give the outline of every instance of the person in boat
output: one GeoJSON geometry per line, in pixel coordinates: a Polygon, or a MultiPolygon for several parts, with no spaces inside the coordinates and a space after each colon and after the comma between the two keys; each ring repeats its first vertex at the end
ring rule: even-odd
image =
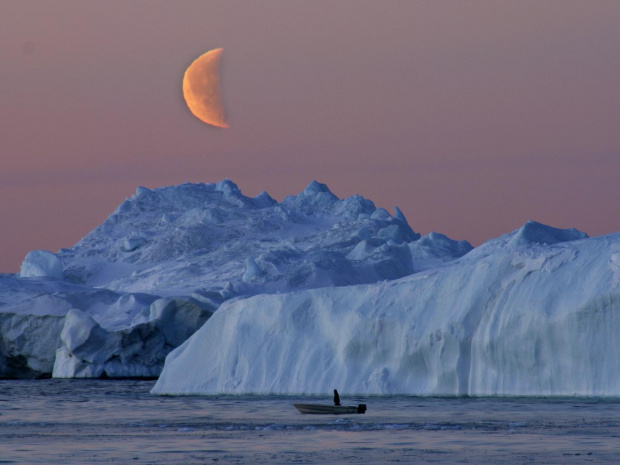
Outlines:
{"type": "Polygon", "coordinates": [[[334,391],[334,405],[336,406],[340,406],[340,398],[337,390],[335,388],[334,391]]]}

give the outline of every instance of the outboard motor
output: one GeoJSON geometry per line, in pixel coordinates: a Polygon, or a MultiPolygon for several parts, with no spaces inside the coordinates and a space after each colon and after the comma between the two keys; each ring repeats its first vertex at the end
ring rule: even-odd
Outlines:
{"type": "Polygon", "coordinates": [[[363,414],[365,413],[367,409],[366,404],[359,404],[357,409],[357,413],[359,414],[363,414]]]}

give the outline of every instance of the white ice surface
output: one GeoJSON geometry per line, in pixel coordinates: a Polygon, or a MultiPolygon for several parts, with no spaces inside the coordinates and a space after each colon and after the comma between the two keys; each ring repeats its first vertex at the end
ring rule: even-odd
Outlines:
{"type": "Polygon", "coordinates": [[[161,394],[270,393],[328,393],[335,387],[350,394],[495,395],[561,395],[620,396],[620,290],[618,286],[618,256],[620,233],[589,239],[576,230],[560,230],[529,222],[518,230],[483,245],[460,259],[392,282],[292,292],[280,295],[263,295],[226,302],[200,330],[167,357],[165,368],[152,392],[161,394]]]}
{"type": "Polygon", "coordinates": [[[60,260],[54,253],[44,250],[34,250],[27,254],[21,266],[20,276],[25,278],[34,277],[45,277],[62,279],[63,275],[63,266],[60,260]]]}
{"type": "MultiPolygon", "coordinates": [[[[72,248],[62,250],[57,254],[65,265],[65,275],[71,281],[118,291],[147,293],[162,296],[185,295],[194,292],[220,292],[226,287],[236,295],[281,292],[304,288],[372,282],[404,276],[412,271],[411,254],[401,246],[416,241],[420,236],[410,228],[401,212],[393,218],[387,211],[358,195],[340,200],[323,184],[313,181],[299,194],[277,202],[264,192],[253,198],[244,196],[233,182],[226,180],[216,184],[188,184],[151,190],[139,187],[134,196],[123,202],[109,218],[72,248]],[[346,257],[361,239],[360,234],[380,245],[371,256],[347,259],[346,257]]],[[[440,253],[445,260],[454,259],[472,249],[469,244],[464,248],[445,249],[440,253]]]]}
{"type": "MultiPolygon", "coordinates": [[[[373,282],[401,277],[431,265],[426,259],[415,262],[411,246],[421,237],[409,227],[403,214],[396,208],[394,217],[358,194],[340,201],[324,184],[313,181],[299,194],[277,202],[264,192],[253,198],[244,196],[233,182],[226,180],[216,184],[187,184],[156,189],[138,188],[135,195],[123,202],[110,217],[75,245],[56,254],[45,251],[32,251],[23,262],[21,276],[0,275],[0,376],[34,376],[49,373],[56,357],[54,375],[61,377],[112,375],[132,376],[138,373],[156,376],[163,365],[163,356],[186,339],[224,300],[257,294],[373,282]],[[34,328],[44,329],[45,325],[51,327],[43,345],[32,340],[34,328]],[[367,253],[352,253],[362,240],[372,244],[367,253]],[[88,345],[72,346],[81,330],[87,337],[88,345]],[[137,333],[145,343],[140,356],[135,355],[137,333]],[[91,332],[90,320],[100,329],[91,332]],[[85,318],[73,318],[79,311],[85,318]],[[67,337],[59,337],[62,329],[67,337]]],[[[445,239],[440,247],[430,246],[433,263],[453,260],[471,250],[470,244],[445,239]]]]}
{"type": "Polygon", "coordinates": [[[57,252],[33,251],[25,258],[20,275],[0,275],[0,376],[32,377],[52,373],[58,377],[157,376],[163,368],[164,357],[197,330],[223,302],[215,317],[179,351],[174,352],[156,390],[175,392],[324,392],[336,386],[349,392],[460,394],[561,394],[618,395],[618,363],[612,355],[618,350],[618,295],[620,284],[620,247],[617,235],[587,240],[584,232],[552,228],[532,221],[473,250],[466,241],[456,242],[436,232],[422,237],[411,229],[398,207],[393,215],[358,195],[340,200],[324,185],[313,181],[299,194],[277,202],[264,192],[253,198],[244,196],[233,182],[226,180],[216,184],[188,184],[157,189],[138,188],[107,220],[71,248],[57,252]]]}

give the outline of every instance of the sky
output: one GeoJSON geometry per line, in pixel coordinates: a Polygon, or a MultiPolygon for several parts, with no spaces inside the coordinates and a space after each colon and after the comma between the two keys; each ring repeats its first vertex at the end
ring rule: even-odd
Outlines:
{"type": "Polygon", "coordinates": [[[594,236],[620,231],[620,2],[616,0],[470,0],[466,1],[266,0],[178,1],[0,0],[0,272],[16,272],[28,250],[70,247],[108,217],[139,185],[153,188],[189,182],[216,182],[229,177],[250,197],[265,190],[278,200],[299,193],[313,179],[326,183],[340,199],[358,193],[391,211],[399,205],[416,233],[438,232],[476,245],[517,228],[530,219],[561,228],[577,228],[594,236]],[[184,70],[199,54],[222,47],[221,93],[230,126],[227,130],[206,125],[192,115],[181,96],[184,70]]]}

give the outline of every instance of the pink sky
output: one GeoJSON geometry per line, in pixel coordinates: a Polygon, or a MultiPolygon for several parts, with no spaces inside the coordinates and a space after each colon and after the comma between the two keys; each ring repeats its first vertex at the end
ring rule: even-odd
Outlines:
{"type": "Polygon", "coordinates": [[[576,227],[594,236],[620,231],[620,2],[616,0],[414,1],[315,0],[304,2],[262,0],[182,1],[25,1],[0,3],[0,272],[16,272],[28,250],[68,248],[100,223],[140,185],[152,188],[186,182],[214,182],[230,177],[247,196],[266,190],[277,199],[300,192],[313,178],[325,183],[341,198],[358,193],[393,212],[394,204],[404,211],[413,229],[423,234],[436,231],[477,244],[515,229],[530,218],[560,228],[576,227]],[[185,69],[199,54],[223,46],[222,90],[231,129],[209,127],[191,115],[182,98],[181,81],[185,69]]]}

